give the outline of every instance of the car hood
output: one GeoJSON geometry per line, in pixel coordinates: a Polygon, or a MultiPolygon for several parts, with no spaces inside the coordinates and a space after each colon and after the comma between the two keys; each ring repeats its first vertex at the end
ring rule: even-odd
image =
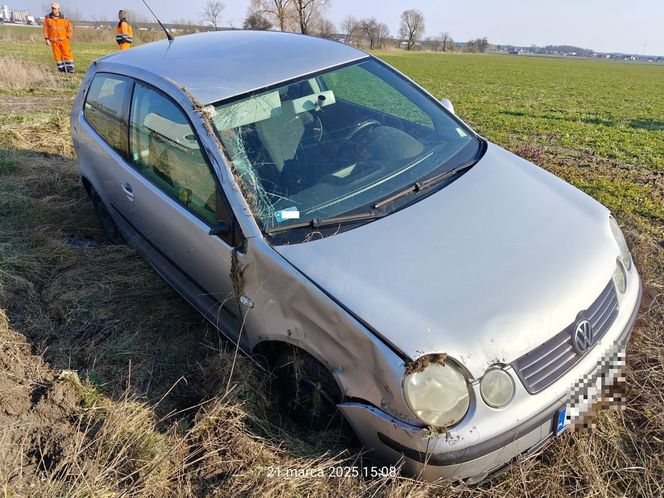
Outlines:
{"type": "Polygon", "coordinates": [[[607,209],[587,195],[549,173],[491,143],[482,159],[461,178],[430,196],[387,217],[337,235],[304,243],[274,247],[285,259],[411,360],[430,352],[446,353],[467,367],[472,376],[480,377],[488,365],[498,362],[509,363],[562,330],[596,299],[613,274],[618,249],[610,230],[607,209]]]}

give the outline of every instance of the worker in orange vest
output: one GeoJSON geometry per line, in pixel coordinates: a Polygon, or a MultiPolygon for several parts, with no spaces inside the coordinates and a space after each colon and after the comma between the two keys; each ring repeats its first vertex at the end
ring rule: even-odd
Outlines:
{"type": "Polygon", "coordinates": [[[117,28],[116,41],[119,46],[119,50],[125,50],[131,47],[131,43],[133,42],[133,31],[131,26],[128,22],[126,18],[126,14],[125,10],[120,10],[118,14],[119,22],[117,28]]]}
{"type": "Polygon", "coordinates": [[[45,16],[44,23],[44,35],[46,42],[51,48],[57,65],[58,71],[62,72],[73,73],[74,69],[73,55],[71,49],[70,42],[73,32],[71,21],[64,16],[60,11],[60,5],[57,3],[51,3],[51,13],[45,16]]]}

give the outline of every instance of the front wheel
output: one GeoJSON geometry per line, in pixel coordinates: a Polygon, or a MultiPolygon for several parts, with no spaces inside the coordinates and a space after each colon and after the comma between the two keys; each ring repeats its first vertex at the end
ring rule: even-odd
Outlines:
{"type": "Polygon", "coordinates": [[[275,378],[273,386],[276,386],[280,406],[287,416],[299,424],[314,430],[322,430],[331,428],[342,423],[343,417],[336,406],[341,400],[342,394],[330,372],[323,365],[310,355],[303,351],[294,348],[285,351],[278,357],[273,371],[275,378]]]}

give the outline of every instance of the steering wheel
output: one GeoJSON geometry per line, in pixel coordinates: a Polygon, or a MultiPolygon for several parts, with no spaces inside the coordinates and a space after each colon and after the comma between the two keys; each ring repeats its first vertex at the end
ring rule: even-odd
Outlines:
{"type": "Polygon", "coordinates": [[[359,137],[367,134],[373,129],[377,127],[381,126],[381,123],[374,119],[368,119],[355,125],[347,136],[342,139],[339,144],[337,150],[343,153],[348,144],[353,142],[359,137]]]}

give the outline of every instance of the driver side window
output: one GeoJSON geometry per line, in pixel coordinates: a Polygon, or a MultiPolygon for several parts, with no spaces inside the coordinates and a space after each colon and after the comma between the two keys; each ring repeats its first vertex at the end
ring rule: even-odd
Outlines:
{"type": "Polygon", "coordinates": [[[213,174],[201,150],[196,134],[182,110],[172,101],[160,92],[137,81],[134,90],[130,123],[130,149],[132,162],[141,173],[164,192],[209,224],[213,224],[217,219],[217,188],[213,174]]]}

